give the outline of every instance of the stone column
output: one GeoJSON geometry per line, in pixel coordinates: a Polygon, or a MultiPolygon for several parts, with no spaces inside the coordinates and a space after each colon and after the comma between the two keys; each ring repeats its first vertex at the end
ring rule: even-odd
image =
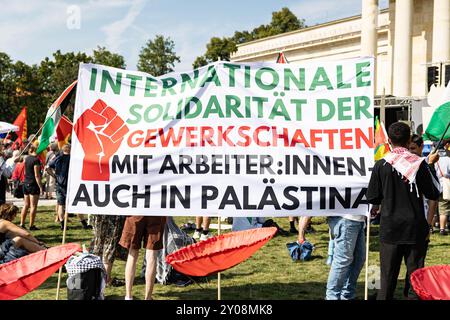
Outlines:
{"type": "Polygon", "coordinates": [[[395,9],[395,24],[394,47],[394,72],[393,77],[394,81],[393,86],[393,94],[396,96],[403,97],[410,96],[411,92],[411,82],[412,60],[412,37],[413,5],[413,0],[396,0],[395,9]]]}
{"type": "Polygon", "coordinates": [[[433,24],[432,55],[432,63],[438,63],[442,62],[444,63],[449,62],[450,58],[450,0],[434,0],[433,24]]]}
{"type": "Polygon", "coordinates": [[[362,0],[361,39],[361,56],[374,56],[376,59],[377,51],[377,35],[378,13],[378,0],[362,0]]]}

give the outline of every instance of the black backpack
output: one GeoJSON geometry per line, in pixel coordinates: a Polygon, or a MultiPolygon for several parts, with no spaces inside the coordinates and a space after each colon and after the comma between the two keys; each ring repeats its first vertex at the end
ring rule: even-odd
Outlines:
{"type": "Polygon", "coordinates": [[[23,183],[18,179],[13,181],[13,188],[12,193],[15,198],[24,198],[23,183]]]}
{"type": "Polygon", "coordinates": [[[102,277],[102,270],[99,268],[95,268],[82,273],[78,273],[68,278],[67,283],[67,292],[68,300],[100,300],[102,277]]]}

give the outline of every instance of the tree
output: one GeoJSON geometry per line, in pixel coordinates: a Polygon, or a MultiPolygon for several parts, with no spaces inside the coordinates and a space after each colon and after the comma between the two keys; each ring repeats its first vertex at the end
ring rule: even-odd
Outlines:
{"type": "Polygon", "coordinates": [[[237,44],[245,43],[246,42],[251,41],[254,39],[254,35],[251,32],[247,31],[236,31],[233,37],[232,38],[235,42],[237,44]]]}
{"type": "Polygon", "coordinates": [[[207,45],[207,51],[205,55],[206,60],[213,62],[219,60],[225,60],[229,61],[230,54],[236,50],[236,43],[232,39],[224,37],[222,38],[213,37],[207,45]]]}
{"type": "Polygon", "coordinates": [[[221,60],[229,61],[232,52],[236,51],[236,42],[232,38],[222,37],[224,38],[213,37],[207,45],[207,50],[205,55],[197,57],[193,64],[194,69],[208,64],[209,63],[221,60]]]}
{"type": "Polygon", "coordinates": [[[180,62],[180,57],[176,55],[174,48],[175,46],[173,41],[169,38],[165,38],[161,35],[157,35],[153,41],[149,40],[141,50],[139,56],[139,58],[137,66],[138,70],[152,74],[154,76],[160,76],[173,71],[174,66],[176,62],[180,62]]]}
{"type": "Polygon", "coordinates": [[[267,37],[274,35],[274,34],[270,25],[260,25],[261,26],[254,28],[251,32],[252,38],[251,41],[267,37]]]}
{"type": "MultiPolygon", "coordinates": [[[[86,54],[81,52],[75,53],[73,52],[63,53],[59,50],[52,54],[52,58],[47,57],[41,61],[39,65],[28,65],[22,61],[18,61],[14,63],[6,53],[0,52],[0,108],[3,121],[13,122],[23,107],[27,105],[28,121],[28,130],[29,134],[36,132],[44,121],[47,111],[50,106],[63,91],[64,89],[77,79],[79,66],[81,62],[87,63],[92,62],[125,69],[126,65],[123,56],[111,52],[102,47],[97,47],[92,56],[86,54]]],[[[71,119],[73,114],[73,106],[75,97],[73,97],[65,114],[71,119]]]]}
{"type": "Polygon", "coordinates": [[[125,69],[126,67],[125,60],[123,56],[109,51],[104,47],[102,47],[98,46],[96,50],[93,50],[93,63],[100,64],[112,67],[120,68],[125,69]]]}
{"type": "Polygon", "coordinates": [[[283,7],[280,11],[272,13],[272,20],[270,24],[270,31],[271,35],[274,35],[305,28],[306,26],[303,19],[298,19],[287,7],[283,7]]]}
{"type": "Polygon", "coordinates": [[[220,57],[223,60],[229,60],[231,54],[237,50],[237,44],[241,44],[247,42],[287,32],[307,27],[306,26],[303,19],[301,20],[296,17],[288,8],[284,7],[279,11],[272,13],[272,18],[271,23],[266,25],[264,24],[257,27],[250,31],[236,31],[232,37],[225,37],[223,38],[213,37],[207,45],[206,53],[202,56],[197,57],[193,64],[194,69],[215,61],[220,57]]]}
{"type": "Polygon", "coordinates": [[[28,106],[28,132],[36,131],[38,128],[40,115],[43,111],[45,116],[47,107],[41,79],[40,79],[37,65],[30,66],[21,61],[13,62],[6,53],[0,53],[0,107],[2,120],[9,122],[13,122],[21,110],[24,106],[28,106]]]}
{"type": "Polygon", "coordinates": [[[27,108],[27,121],[28,125],[27,129],[29,134],[36,132],[39,128],[39,121],[43,118],[42,113],[45,116],[47,110],[49,106],[49,102],[48,98],[43,90],[43,82],[39,75],[38,68],[36,64],[30,66],[21,61],[17,61],[14,65],[14,79],[15,93],[12,97],[12,104],[14,107],[14,119],[25,105],[27,108]]]}
{"type": "Polygon", "coordinates": [[[0,108],[4,121],[12,122],[14,120],[12,117],[14,111],[12,102],[11,98],[14,94],[15,88],[13,78],[14,80],[13,69],[13,64],[10,58],[6,53],[0,52],[0,108]]]}
{"type": "Polygon", "coordinates": [[[198,56],[194,62],[193,64],[193,68],[196,69],[200,67],[208,64],[208,62],[205,57],[206,56],[198,56]]]}
{"type": "Polygon", "coordinates": [[[81,52],[76,53],[72,52],[62,53],[58,49],[53,55],[53,60],[51,60],[47,57],[42,61],[39,67],[41,76],[44,83],[44,90],[49,93],[54,100],[62,93],[64,89],[77,79],[78,75],[79,65],[81,63],[89,63],[93,61],[91,57],[81,52]]]}
{"type": "MultiPolygon", "coordinates": [[[[80,63],[89,63],[93,62],[93,58],[82,52],[73,53],[75,52],[60,53],[62,52],[58,49],[53,55],[53,59],[45,58],[40,64],[38,68],[39,78],[42,83],[43,89],[42,99],[44,99],[45,111],[39,113],[40,117],[37,119],[33,119],[33,121],[39,121],[38,125],[43,122],[48,108],[58,97],[73,81],[77,80],[80,63]]],[[[65,114],[71,119],[73,118],[73,109],[75,96],[73,96],[65,114]]]]}

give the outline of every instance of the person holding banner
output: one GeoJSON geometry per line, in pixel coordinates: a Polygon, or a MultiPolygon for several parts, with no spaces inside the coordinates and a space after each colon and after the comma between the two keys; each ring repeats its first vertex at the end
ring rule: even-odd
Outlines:
{"type": "Polygon", "coordinates": [[[332,235],[334,246],[331,261],[331,267],[327,283],[326,294],[326,300],[351,300],[355,299],[356,293],[356,288],[357,280],[364,264],[365,260],[365,235],[364,230],[365,220],[365,216],[361,215],[345,215],[343,216],[336,216],[328,217],[328,222],[332,235]]]}
{"type": "Polygon", "coordinates": [[[156,266],[158,253],[163,247],[163,237],[166,221],[166,217],[152,216],[127,216],[122,235],[119,244],[123,247],[129,250],[125,271],[125,279],[126,293],[125,300],[133,300],[132,291],[136,270],[136,266],[142,244],[146,248],[145,252],[146,263],[147,261],[145,277],[146,284],[145,293],[145,300],[151,300],[153,288],[156,276],[156,266]]]}
{"type": "MultiPolygon", "coordinates": [[[[68,178],[69,173],[70,155],[71,148],[70,144],[65,144],[62,149],[62,152],[58,153],[48,164],[47,171],[48,174],[53,177],[56,181],[57,211],[58,219],[60,223],[61,230],[64,230],[64,218],[66,201],[68,178]]],[[[84,215],[80,214],[78,216],[83,227],[83,229],[92,229],[92,226],[88,225],[87,221],[84,215]]]]}
{"type": "Polygon", "coordinates": [[[396,122],[389,127],[388,132],[389,141],[393,146],[393,150],[376,163],[373,169],[366,194],[368,202],[374,205],[379,205],[383,202],[380,212],[381,217],[380,224],[380,266],[381,270],[380,289],[377,295],[377,300],[392,300],[393,298],[402,261],[404,258],[407,270],[404,295],[410,298],[416,298],[410,287],[409,278],[412,272],[419,268],[426,251],[426,245],[429,238],[432,215],[428,215],[428,223],[425,215],[423,201],[423,196],[430,200],[438,200],[440,191],[433,181],[434,170],[433,165],[436,160],[437,154],[428,158],[428,163],[423,158],[413,154],[408,150],[410,144],[411,134],[410,127],[402,122],[396,122]]]}

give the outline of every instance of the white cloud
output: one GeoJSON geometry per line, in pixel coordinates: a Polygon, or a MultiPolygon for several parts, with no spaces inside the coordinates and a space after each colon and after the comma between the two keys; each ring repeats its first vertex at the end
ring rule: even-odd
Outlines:
{"type": "Polygon", "coordinates": [[[26,14],[34,12],[38,9],[49,4],[49,1],[29,1],[25,3],[23,2],[25,1],[3,1],[5,2],[1,4],[1,13],[2,15],[7,16],[18,14],[26,14]]]}
{"type": "MultiPolygon", "coordinates": [[[[161,2],[153,0],[154,5],[145,7],[148,0],[35,0],[31,1],[21,0],[0,0],[0,50],[9,54],[13,60],[22,60],[28,63],[37,63],[46,56],[50,56],[57,49],[64,51],[84,51],[89,54],[98,45],[105,46],[110,50],[123,55],[126,59],[128,69],[135,69],[141,47],[158,33],[175,41],[175,51],[182,59],[174,68],[178,71],[190,70],[196,57],[204,53],[209,39],[214,36],[231,36],[235,30],[248,30],[262,23],[268,23],[270,19],[270,12],[265,16],[250,16],[246,19],[229,15],[225,20],[218,12],[208,15],[217,17],[203,20],[195,19],[180,19],[172,18],[171,12],[165,11],[156,12],[154,8],[160,8],[161,2]],[[81,30],[68,30],[66,25],[67,15],[67,7],[75,4],[81,8],[81,30]]],[[[305,18],[308,25],[327,21],[360,13],[361,0],[313,0],[296,0],[288,7],[300,18],[305,18]]],[[[387,7],[389,0],[379,0],[380,7],[387,7]]],[[[214,8],[206,8],[205,15],[210,11],[214,8]]],[[[175,15],[180,13],[173,7],[175,15]]]]}
{"type": "Polygon", "coordinates": [[[323,0],[315,0],[313,5],[311,5],[311,1],[300,1],[298,4],[291,6],[290,10],[300,18],[305,19],[306,25],[312,25],[348,16],[359,13],[361,9],[361,0],[341,0],[337,1],[323,0]]]}
{"type": "MultiPolygon", "coordinates": [[[[325,0],[315,0],[313,5],[311,5],[311,1],[300,1],[298,4],[290,6],[291,11],[300,18],[305,19],[306,25],[313,25],[351,16],[361,14],[361,0],[341,0],[337,1],[325,0]]],[[[386,8],[389,4],[389,0],[379,0],[379,8],[386,8]]]]}
{"type": "Polygon", "coordinates": [[[134,0],[131,5],[127,13],[124,18],[102,27],[102,31],[104,31],[106,35],[105,43],[110,50],[117,51],[125,40],[123,35],[128,28],[133,25],[134,21],[139,15],[145,6],[145,0],[134,0]]]}
{"type": "Polygon", "coordinates": [[[89,0],[88,5],[90,7],[112,8],[120,7],[124,7],[129,6],[130,2],[129,0],[89,0]]]}
{"type": "Polygon", "coordinates": [[[19,1],[17,2],[7,2],[0,12],[0,50],[15,54],[23,50],[30,49],[30,47],[38,38],[44,36],[45,32],[56,28],[65,27],[66,16],[65,15],[67,5],[62,2],[47,1],[33,2],[30,6],[19,1]]]}
{"type": "MultiPolygon", "coordinates": [[[[119,44],[124,32],[143,8],[144,0],[140,0],[132,2],[128,0],[85,0],[81,1],[69,0],[60,1],[54,0],[38,0],[32,1],[18,0],[16,1],[2,1],[0,9],[0,50],[9,54],[13,60],[22,60],[28,63],[37,63],[46,56],[50,56],[57,49],[72,51],[78,51],[88,48],[95,48],[98,44],[105,45],[115,42],[119,44]],[[73,5],[80,6],[81,20],[81,29],[75,30],[68,30],[67,25],[68,14],[67,8],[73,5]],[[109,28],[110,36],[105,38],[99,28],[103,24],[116,20],[123,15],[124,10],[128,12],[124,19],[119,20],[109,28]],[[118,36],[118,41],[114,41],[114,34],[118,36]],[[105,39],[110,42],[105,43],[105,39]]],[[[119,47],[115,45],[112,49],[119,47]]]]}

